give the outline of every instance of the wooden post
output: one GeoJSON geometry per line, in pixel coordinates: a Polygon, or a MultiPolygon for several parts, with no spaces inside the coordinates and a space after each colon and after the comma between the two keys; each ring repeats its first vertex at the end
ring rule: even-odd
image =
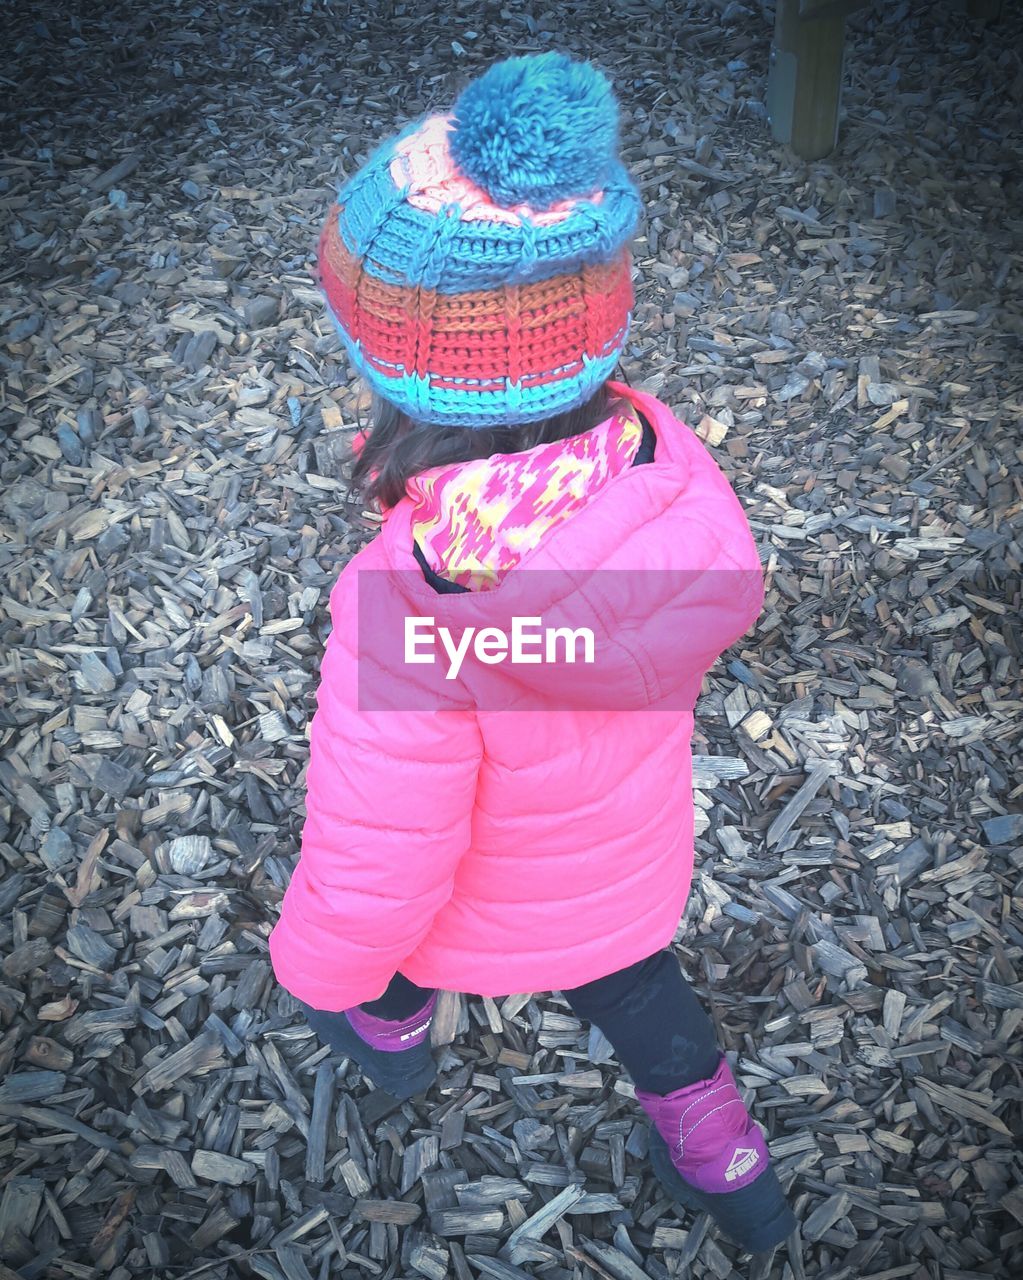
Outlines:
{"type": "Polygon", "coordinates": [[[836,145],[844,61],[845,35],[844,26],[847,13],[858,5],[832,0],[777,0],[775,32],[767,90],[767,104],[772,134],[775,140],[789,144],[797,155],[806,160],[819,159],[828,154],[836,145]]]}

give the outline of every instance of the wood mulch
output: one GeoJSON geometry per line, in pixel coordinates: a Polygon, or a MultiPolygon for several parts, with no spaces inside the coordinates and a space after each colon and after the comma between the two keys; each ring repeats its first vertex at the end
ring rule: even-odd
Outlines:
{"type": "Polygon", "coordinates": [[[1020,615],[1023,377],[1020,10],[985,28],[949,3],[858,12],[851,20],[840,147],[825,161],[805,165],[771,142],[763,112],[771,13],[733,0],[550,6],[147,3],[54,4],[5,8],[0,367],[0,1277],[4,1280],[469,1277],[966,1280],[1023,1274],[1023,1190],[1019,1149],[1023,991],[1020,615]],[[444,994],[435,1026],[441,1080],[425,1097],[400,1106],[318,1046],[271,975],[266,940],[298,846],[307,728],[331,582],[374,524],[349,502],[339,466],[363,404],[309,276],[316,236],[335,187],[377,141],[419,111],[446,107],[461,86],[496,58],[555,46],[595,60],[612,75],[623,105],[622,153],[642,187],[648,215],[636,243],[637,321],[623,371],[664,398],[708,440],[742,496],[765,556],[771,590],[758,628],[714,669],[698,714],[699,873],[677,944],[765,1129],[801,1228],[772,1258],[753,1261],[662,1196],[649,1174],[642,1118],[608,1045],[551,993],[489,1001],[444,994]]]}

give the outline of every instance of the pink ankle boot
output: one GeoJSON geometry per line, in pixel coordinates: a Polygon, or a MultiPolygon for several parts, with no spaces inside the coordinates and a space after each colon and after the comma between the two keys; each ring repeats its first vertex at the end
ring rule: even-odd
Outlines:
{"type": "Polygon", "coordinates": [[[407,1018],[393,1021],[370,1015],[359,1006],[340,1012],[321,1012],[303,1004],[307,1020],[318,1037],[336,1051],[353,1060],[372,1083],[397,1098],[408,1099],[427,1089],[436,1077],[436,1067],[431,1054],[429,1030],[438,996],[434,992],[422,1008],[407,1018]]]}
{"type": "Polygon", "coordinates": [[[707,1211],[727,1235],[750,1252],[771,1249],[784,1240],[797,1225],[773,1170],[764,1137],[746,1109],[724,1055],[712,1077],[663,1096],[637,1089],[637,1099],[653,1120],[655,1132],[651,1136],[651,1162],[660,1180],[671,1195],[689,1207],[707,1211]]]}

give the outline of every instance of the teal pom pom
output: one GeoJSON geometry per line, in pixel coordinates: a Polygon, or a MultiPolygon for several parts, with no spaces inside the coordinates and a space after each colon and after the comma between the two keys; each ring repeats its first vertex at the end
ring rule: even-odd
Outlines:
{"type": "Polygon", "coordinates": [[[562,199],[603,188],[617,154],[618,108],[609,80],[595,67],[555,52],[510,58],[496,64],[461,93],[453,108],[454,122],[449,138],[450,151],[460,170],[502,207],[524,203],[541,210],[562,199]]]}

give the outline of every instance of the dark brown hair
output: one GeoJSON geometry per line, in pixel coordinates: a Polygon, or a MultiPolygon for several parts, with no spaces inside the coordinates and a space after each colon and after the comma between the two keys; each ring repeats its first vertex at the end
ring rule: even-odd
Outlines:
{"type": "Polygon", "coordinates": [[[541,421],[519,425],[476,428],[418,423],[373,390],[370,423],[367,441],[355,459],[351,472],[352,484],[366,501],[374,501],[384,509],[392,507],[404,496],[409,479],[431,468],[503,453],[523,452],[541,444],[548,443],[585,433],[611,416],[624,401],[609,390],[606,382],[582,405],[541,421]]]}

